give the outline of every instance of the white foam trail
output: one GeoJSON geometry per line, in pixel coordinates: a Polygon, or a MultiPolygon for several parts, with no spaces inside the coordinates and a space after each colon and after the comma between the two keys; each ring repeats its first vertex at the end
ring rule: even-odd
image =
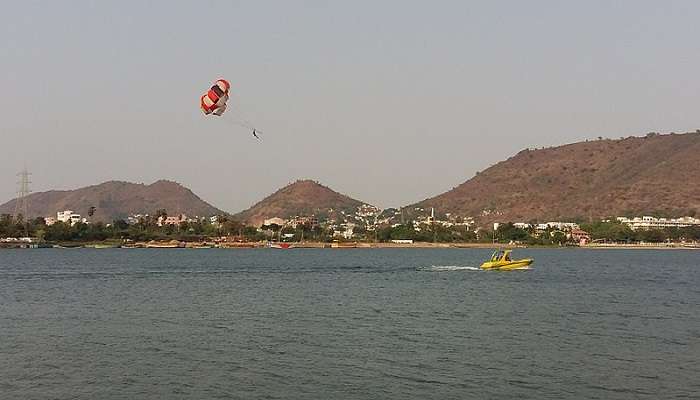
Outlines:
{"type": "Polygon", "coordinates": [[[420,269],[418,270],[437,272],[463,271],[480,271],[480,268],[476,267],[468,266],[455,266],[457,265],[449,266],[440,266],[432,265],[434,266],[418,268],[420,269]]]}

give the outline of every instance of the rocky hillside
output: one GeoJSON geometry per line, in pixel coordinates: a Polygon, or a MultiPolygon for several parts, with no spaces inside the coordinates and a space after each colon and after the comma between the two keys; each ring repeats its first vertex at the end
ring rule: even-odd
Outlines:
{"type": "Polygon", "coordinates": [[[265,219],[274,217],[287,218],[294,216],[313,215],[320,217],[331,216],[342,211],[353,212],[363,203],[347,196],[336,192],[331,189],[311,180],[299,180],[281,189],[262,200],[250,208],[236,215],[235,218],[258,226],[265,219]]]}
{"type": "Polygon", "coordinates": [[[497,221],[516,221],[568,219],[579,217],[584,219],[618,215],[662,214],[671,215],[700,214],[700,132],[683,134],[650,134],[645,137],[633,137],[617,140],[596,140],[537,150],[523,150],[516,155],[485,170],[452,190],[416,204],[410,207],[434,207],[442,214],[447,212],[476,217],[482,222],[497,221]]]}
{"type": "MultiPolygon", "coordinates": [[[[34,193],[29,196],[29,215],[33,217],[38,216],[55,216],[57,211],[70,210],[86,216],[90,207],[97,207],[93,220],[98,221],[110,221],[120,218],[124,218],[131,214],[139,214],[153,213],[160,209],[165,209],[169,215],[184,214],[191,216],[208,216],[218,214],[223,214],[223,212],[202,200],[190,190],[175,182],[162,180],[149,185],[117,181],[111,181],[96,185],[73,190],[51,191],[34,193]]],[[[15,199],[0,206],[0,213],[13,213],[15,208],[15,199]]]]}

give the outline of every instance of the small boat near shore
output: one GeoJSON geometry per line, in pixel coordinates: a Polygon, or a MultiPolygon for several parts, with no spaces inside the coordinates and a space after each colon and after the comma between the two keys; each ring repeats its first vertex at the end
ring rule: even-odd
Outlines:
{"type": "Polygon", "coordinates": [[[289,249],[294,248],[294,245],[290,243],[282,242],[270,242],[268,245],[269,248],[280,249],[289,249]]]}
{"type": "Polygon", "coordinates": [[[96,244],[91,244],[83,246],[86,248],[99,249],[108,249],[121,248],[121,244],[103,244],[100,243],[96,244]]]}
{"type": "Polygon", "coordinates": [[[511,259],[510,254],[513,250],[495,250],[489,261],[484,262],[480,267],[483,270],[496,270],[500,271],[523,270],[527,270],[531,268],[530,266],[533,262],[533,259],[523,259],[515,260],[511,259]]]}
{"type": "Polygon", "coordinates": [[[335,240],[331,243],[331,248],[342,248],[346,249],[351,248],[357,248],[359,243],[355,242],[342,242],[335,240]]]}
{"type": "Polygon", "coordinates": [[[166,242],[150,241],[146,243],[146,248],[158,248],[162,249],[169,248],[185,248],[185,242],[181,242],[176,240],[172,240],[166,242]]]}

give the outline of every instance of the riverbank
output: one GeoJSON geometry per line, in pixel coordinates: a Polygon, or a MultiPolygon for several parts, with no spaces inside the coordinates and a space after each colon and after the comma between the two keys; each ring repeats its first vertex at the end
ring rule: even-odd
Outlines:
{"type": "Polygon", "coordinates": [[[186,242],[173,240],[169,241],[136,242],[124,243],[114,241],[94,242],[20,243],[0,243],[0,249],[39,248],[69,249],[76,248],[109,249],[119,248],[126,249],[208,249],[212,248],[229,249],[269,248],[290,249],[308,248],[351,249],[359,248],[394,249],[489,249],[498,248],[566,248],[597,249],[691,249],[700,250],[700,243],[667,243],[603,244],[599,243],[580,246],[535,246],[468,242],[462,243],[437,243],[427,242],[399,243],[335,242],[331,243],[323,242],[286,242],[282,245],[274,242],[186,242]]]}
{"type": "Polygon", "coordinates": [[[636,244],[589,244],[584,246],[580,246],[580,248],[595,249],[691,249],[700,250],[700,243],[638,243],[636,244]]]}

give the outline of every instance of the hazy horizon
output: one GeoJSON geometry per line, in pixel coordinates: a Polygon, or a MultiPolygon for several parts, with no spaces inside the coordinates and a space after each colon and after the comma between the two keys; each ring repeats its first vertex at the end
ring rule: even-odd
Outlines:
{"type": "Polygon", "coordinates": [[[179,182],[216,207],[236,213],[296,179],[313,179],[339,192],[382,207],[406,205],[449,190],[489,166],[525,148],[559,145],[599,137],[616,138],[650,132],[684,132],[698,129],[700,51],[699,3],[684,0],[668,3],[646,1],[569,3],[546,1],[522,3],[410,2],[307,2],[302,6],[272,2],[240,3],[87,3],[11,2],[0,16],[0,50],[3,54],[0,101],[3,112],[0,133],[4,151],[0,163],[0,204],[14,198],[16,174],[25,165],[33,173],[31,190],[73,189],[114,179],[148,184],[163,178],[179,182]],[[220,119],[202,114],[198,106],[199,97],[219,76],[231,80],[233,95],[229,111],[220,119]],[[263,141],[256,141],[248,130],[234,125],[238,117],[250,120],[263,131],[263,141]]]}

